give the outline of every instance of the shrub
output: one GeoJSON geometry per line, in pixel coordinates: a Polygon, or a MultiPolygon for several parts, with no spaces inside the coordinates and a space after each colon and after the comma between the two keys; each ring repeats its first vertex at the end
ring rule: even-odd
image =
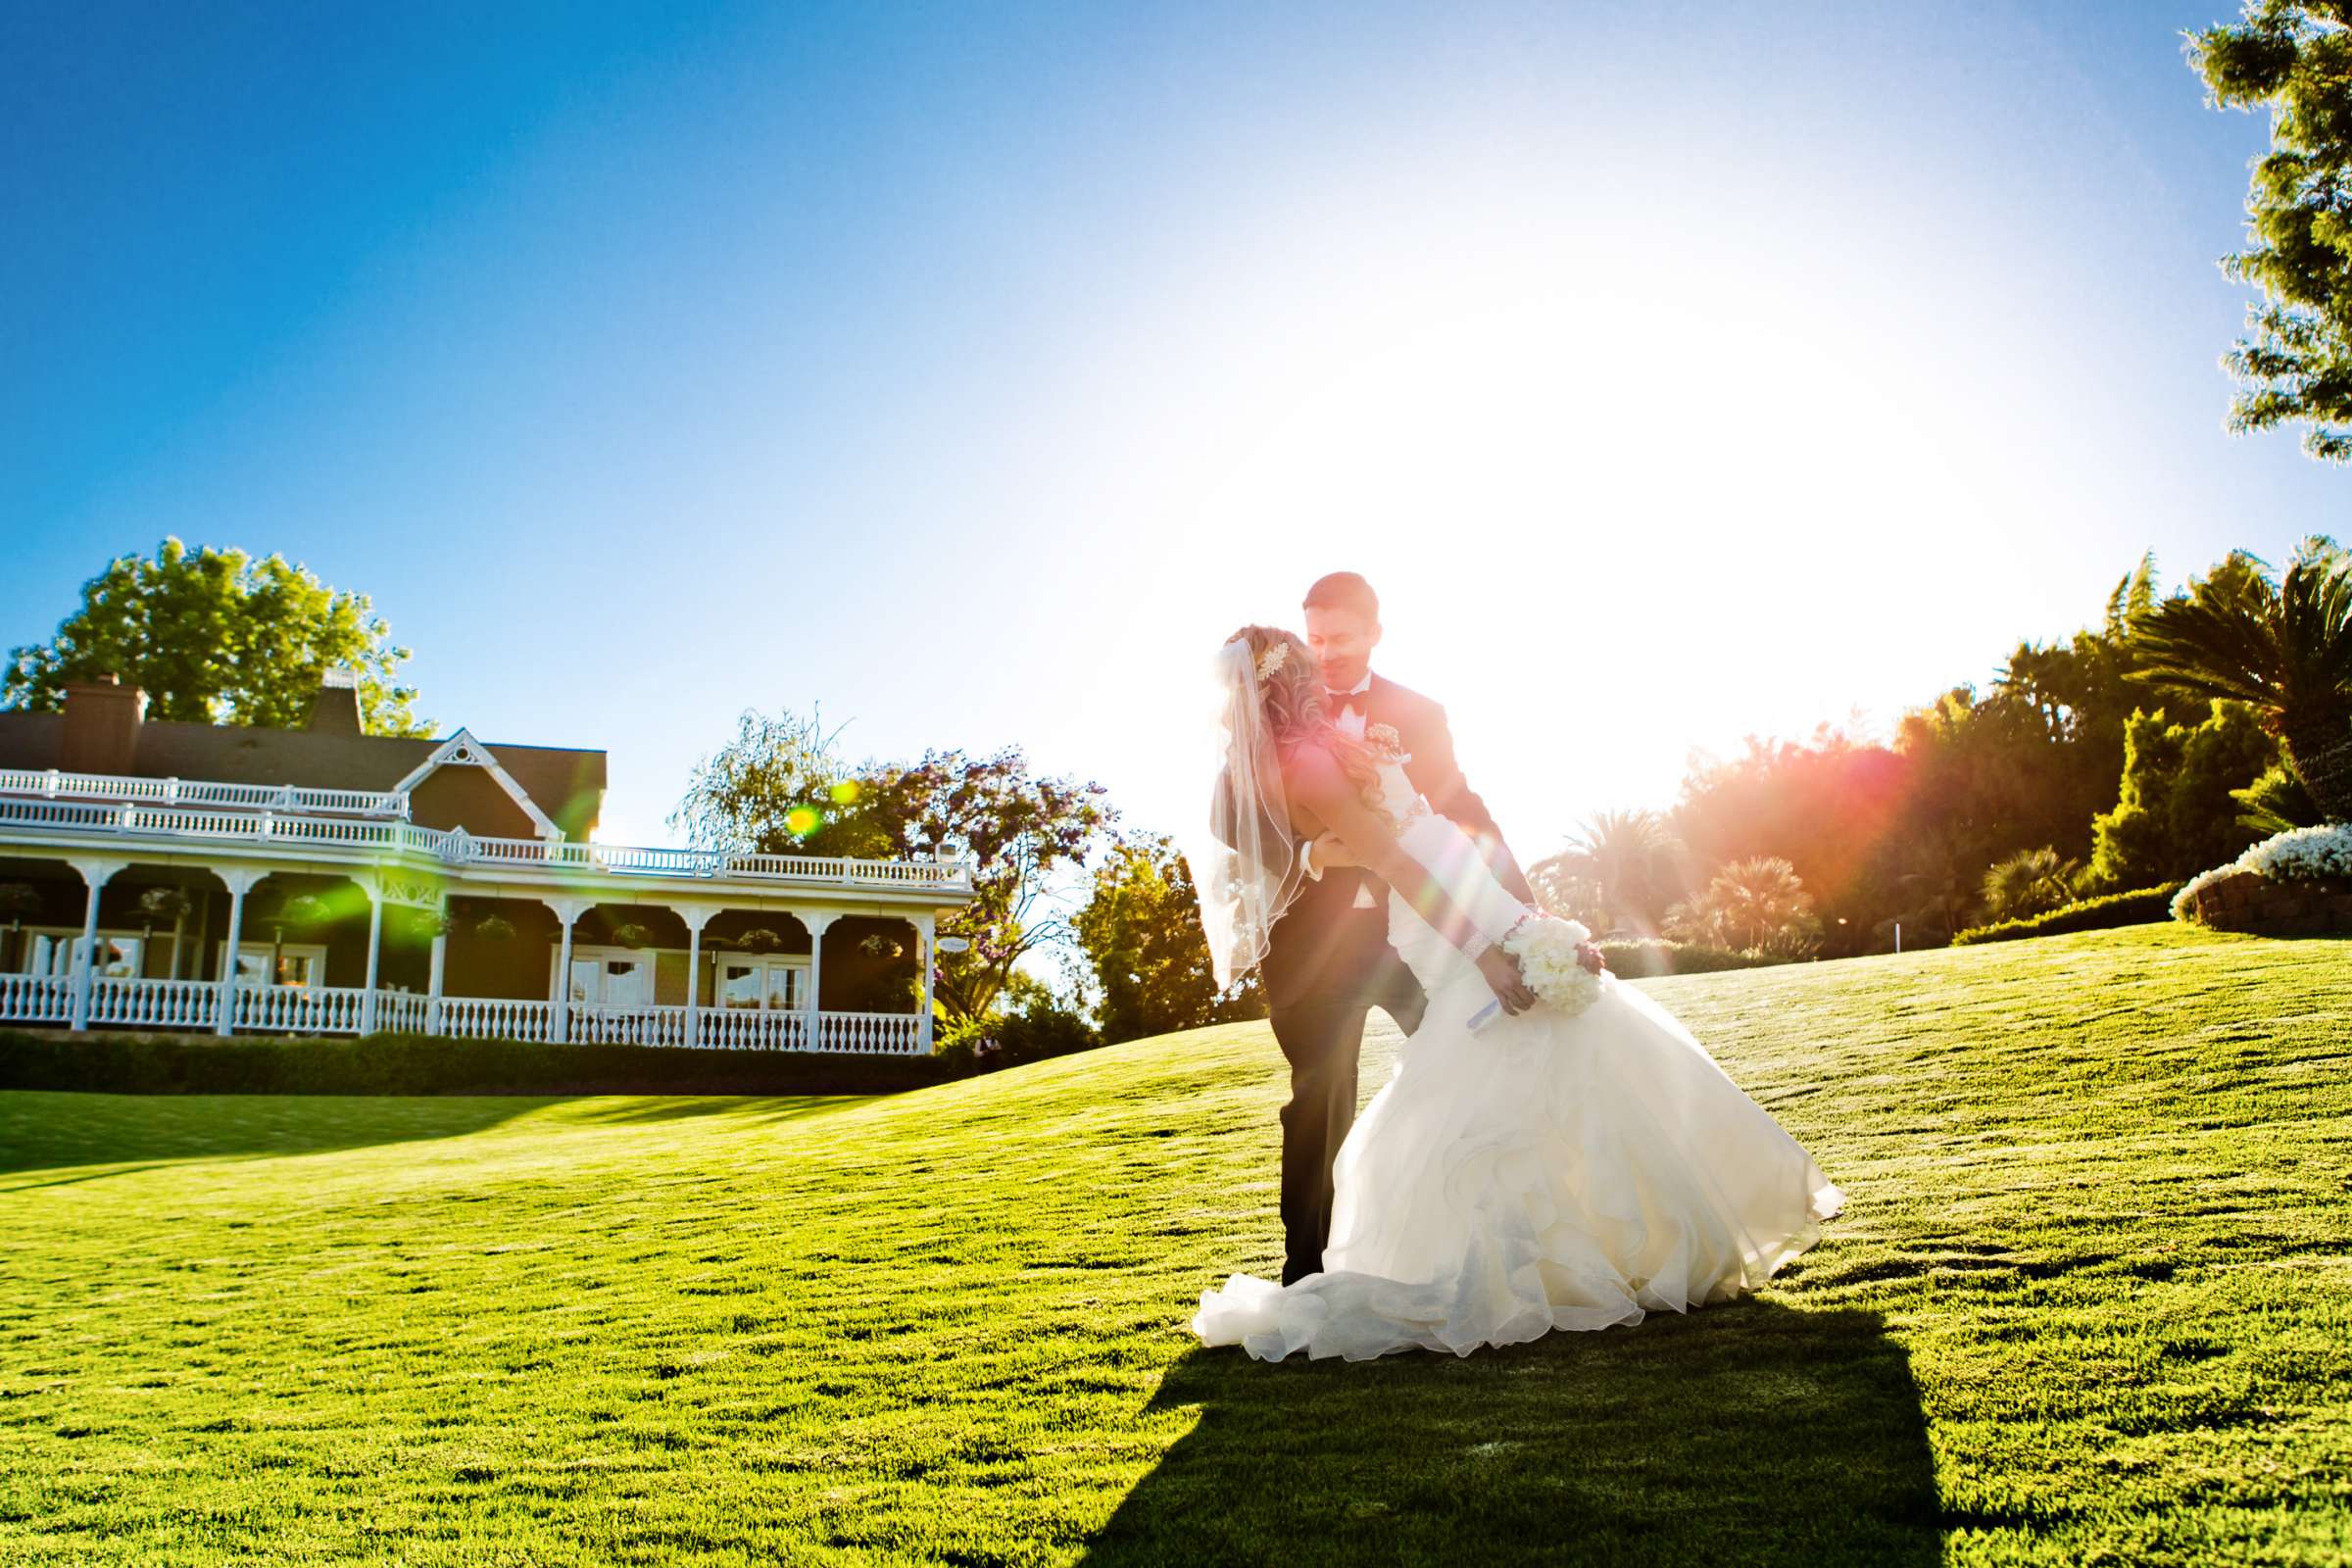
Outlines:
{"type": "Polygon", "coordinates": [[[2072,880],[2079,868],[2075,861],[2062,858],[2053,848],[2045,848],[2013,854],[1989,868],[1982,881],[1987,920],[1998,923],[2027,920],[2069,905],[2073,895],[2072,880]]]}
{"type": "Polygon", "coordinates": [[[1760,857],[1720,866],[1702,891],[1669,910],[1666,918],[1667,934],[1685,944],[1786,959],[1809,957],[1819,949],[1821,927],[1811,900],[1789,860],[1775,857],[1760,857]]]}
{"type": "Polygon", "coordinates": [[[1780,957],[1748,954],[1663,939],[1612,939],[1598,944],[1610,972],[1627,980],[1677,974],[1691,974],[1766,966],[1790,960],[1780,957]]]}
{"type": "Polygon", "coordinates": [[[2033,916],[1975,927],[1954,934],[1952,946],[1968,945],[2160,922],[2166,918],[2179,885],[2164,886],[2112,894],[2074,903],[2033,916]]]}
{"type": "Polygon", "coordinates": [[[2164,710],[2134,712],[2126,727],[2124,767],[2116,807],[2095,819],[2091,882],[2105,889],[2178,881],[2239,853],[2259,835],[2241,822],[2242,792],[2278,763],[2278,742],[2262,729],[2252,709],[2241,703],[2214,702],[2195,724],[2172,722],[2164,710]]]}
{"type": "Polygon", "coordinates": [[[1000,1014],[950,1025],[938,1036],[936,1057],[984,1071],[1072,1054],[1103,1045],[1105,1041],[1082,1016],[1059,1005],[1040,1004],[1023,1013],[1000,1014]]]}
{"type": "Polygon", "coordinates": [[[417,1035],[380,1034],[358,1039],[172,1038],[98,1032],[83,1036],[0,1031],[0,1089],[140,1093],[401,1095],[510,1093],[872,1094],[914,1088],[959,1075],[955,1063],[937,1056],[865,1056],[829,1054],[459,1040],[417,1035]]]}
{"type": "Polygon", "coordinates": [[[2180,888],[2170,908],[2175,918],[2189,919],[2196,893],[2214,882],[2248,871],[2276,881],[2300,882],[2352,882],[2352,823],[2297,828],[2273,835],[2247,849],[2234,861],[2204,871],[2180,888]]]}

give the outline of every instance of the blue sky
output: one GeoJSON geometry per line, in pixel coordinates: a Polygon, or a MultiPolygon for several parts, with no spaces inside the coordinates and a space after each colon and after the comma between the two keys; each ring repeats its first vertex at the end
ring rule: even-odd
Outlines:
{"type": "Polygon", "coordinates": [[[1447,703],[1469,769],[1526,854],[1544,854],[1592,808],[1670,801],[1689,751],[1859,714],[1878,729],[1951,682],[1987,679],[2015,639],[2067,634],[2145,548],[2176,576],[2240,545],[2279,558],[2302,532],[2336,528],[2345,475],[2302,459],[2291,436],[2229,437],[2221,354],[2245,303],[2213,263],[2233,246],[2262,120],[2206,109],[2177,33],[2234,12],[2230,4],[1826,4],[1031,8],[12,7],[0,22],[0,642],[45,637],[103,561],[166,536],[283,554],[373,598],[409,646],[428,714],[491,738],[609,749],[608,837],[658,841],[689,768],[747,709],[822,707],[865,755],[1022,743],[1043,765],[1102,778],[1135,821],[1172,827],[1198,798],[1194,678],[1203,657],[1242,619],[1291,619],[1303,583],[1334,565],[1367,571],[1390,604],[1382,668],[1447,703]]]}

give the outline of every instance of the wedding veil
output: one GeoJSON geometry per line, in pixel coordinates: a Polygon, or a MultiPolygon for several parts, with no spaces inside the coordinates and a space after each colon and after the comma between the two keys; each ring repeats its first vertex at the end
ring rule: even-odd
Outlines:
{"type": "Polygon", "coordinates": [[[1192,874],[1217,985],[1227,990],[1264,958],[1272,925],[1298,896],[1303,878],[1275,745],[1259,702],[1257,654],[1246,638],[1224,644],[1213,664],[1216,775],[1209,810],[1201,827],[1185,836],[1182,847],[1192,874]]]}

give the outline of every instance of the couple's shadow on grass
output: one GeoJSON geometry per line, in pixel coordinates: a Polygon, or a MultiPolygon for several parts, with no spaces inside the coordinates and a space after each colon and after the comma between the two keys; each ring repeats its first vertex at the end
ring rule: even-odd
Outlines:
{"type": "Polygon", "coordinates": [[[1088,1563],[1477,1563],[1541,1560],[1582,1563],[1854,1563],[1898,1568],[1940,1561],[1934,1469],[1909,1358],[1873,1312],[1801,1311],[1754,1298],[1683,1317],[1657,1315],[1636,1329],[1565,1335],[1462,1360],[1415,1353],[1369,1363],[1254,1363],[1236,1349],[1193,1350],[1170,1369],[1152,1405],[1199,1409],[1200,1421],[1135,1489],[1090,1544],[1088,1563]]]}

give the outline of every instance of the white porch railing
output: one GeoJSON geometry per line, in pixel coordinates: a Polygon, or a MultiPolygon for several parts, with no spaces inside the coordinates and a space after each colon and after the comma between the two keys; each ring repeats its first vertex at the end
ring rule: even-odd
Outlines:
{"type": "Polygon", "coordinates": [[[920,1018],[912,1014],[826,1012],[818,1014],[817,1051],[870,1054],[915,1054],[921,1053],[920,1018]]]}
{"type": "Polygon", "coordinates": [[[304,788],[42,770],[0,769],[0,793],[37,795],[44,797],[192,807],[222,807],[294,812],[336,812],[406,819],[409,813],[409,798],[405,793],[304,788]]]}
{"type": "Polygon", "coordinates": [[[969,868],[961,861],[880,860],[747,854],[473,836],[463,829],[445,831],[364,817],[288,815],[269,807],[252,810],[221,809],[125,800],[116,804],[51,798],[12,788],[7,780],[40,776],[21,773],[0,775],[0,827],[169,846],[213,844],[262,847],[298,857],[305,847],[330,852],[339,859],[353,853],[429,861],[452,868],[540,869],[564,873],[936,889],[948,893],[970,892],[969,868]]]}
{"type": "Polygon", "coordinates": [[[41,1023],[70,1021],[72,1013],[73,982],[68,977],[20,973],[0,974],[0,1020],[41,1023]]]}
{"type": "Polygon", "coordinates": [[[406,1033],[423,1033],[427,1029],[429,1017],[429,998],[415,993],[379,991],[376,1023],[379,1031],[406,1033]]]}
{"type": "Polygon", "coordinates": [[[575,1006],[569,1014],[567,1036],[572,1044],[616,1044],[674,1047],[686,1045],[685,1008],[681,1005],[646,1007],[599,1007],[575,1006]]]}
{"type": "Polygon", "coordinates": [[[220,990],[218,982],[99,977],[93,980],[89,1020],[94,1024],[124,1025],[172,1030],[195,1031],[212,1030],[217,1018],[220,990]]]}
{"type": "Polygon", "coordinates": [[[808,1014],[800,1010],[708,1007],[701,1011],[698,1030],[700,1044],[708,1049],[803,1051],[808,1049],[808,1014]]]}
{"type": "Polygon", "coordinates": [[[549,1038],[551,1005],[547,1003],[502,999],[445,997],[440,1000],[440,1035],[459,1039],[508,1039],[523,1041],[544,1041],[549,1038]]]}
{"type": "Polygon", "coordinates": [[[367,993],[361,988],[302,987],[271,985],[240,986],[236,993],[235,1027],[240,1031],[270,1033],[358,1033],[361,1029],[367,993]]]}
{"type": "MultiPolygon", "coordinates": [[[[705,1007],[699,1011],[697,1042],[703,1049],[799,1051],[874,1054],[921,1054],[924,1049],[918,1014],[829,1011],[817,1015],[811,1044],[808,1014],[798,1010],[705,1007]]],[[[378,990],[374,1025],[381,1032],[437,1033],[450,1038],[547,1041],[552,1033],[552,1005],[542,1001],[457,997],[433,1000],[421,994],[378,990]],[[437,1005],[440,1027],[430,1026],[437,1005]]],[[[212,981],[96,977],[93,981],[89,1018],[92,1025],[195,1033],[212,1031],[218,1018],[219,985],[212,981]]],[[[363,989],[245,984],[236,991],[235,1032],[293,1035],[361,1033],[368,993],[363,989]]],[[[675,1004],[634,1007],[576,1006],[568,1012],[567,1043],[682,1047],[687,1043],[686,1008],[675,1004]]],[[[0,1023],[67,1024],[72,1018],[74,981],[69,977],[0,974],[0,1023]]]]}

